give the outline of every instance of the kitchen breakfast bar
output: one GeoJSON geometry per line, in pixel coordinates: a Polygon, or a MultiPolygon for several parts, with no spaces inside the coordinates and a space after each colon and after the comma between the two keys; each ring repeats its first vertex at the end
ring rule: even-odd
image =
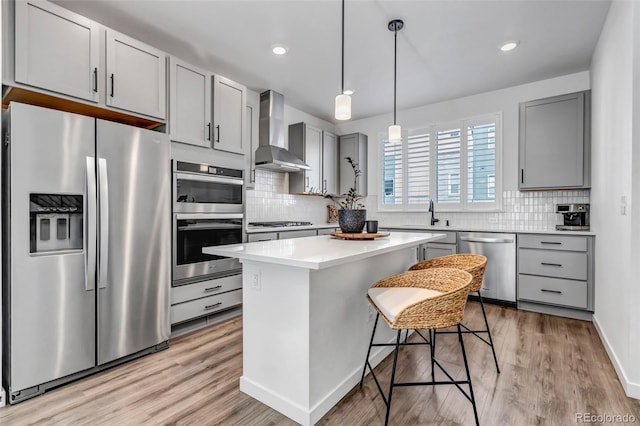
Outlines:
{"type": "MultiPolygon", "coordinates": [[[[365,297],[367,291],[377,280],[406,271],[417,259],[417,245],[445,238],[445,234],[427,233],[393,232],[388,237],[371,240],[348,241],[326,236],[257,242],[204,248],[203,253],[240,258],[243,270],[243,374],[240,380],[240,390],[303,425],[313,425],[359,382],[375,316],[365,297]]],[[[381,324],[376,332],[376,341],[392,341],[396,334],[381,324]]],[[[372,349],[372,365],[377,365],[393,348],[372,349]]]]}

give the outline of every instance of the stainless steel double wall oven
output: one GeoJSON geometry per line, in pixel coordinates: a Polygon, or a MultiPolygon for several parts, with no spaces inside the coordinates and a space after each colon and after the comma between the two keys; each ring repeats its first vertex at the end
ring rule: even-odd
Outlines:
{"type": "Polygon", "coordinates": [[[207,279],[241,273],[239,259],[203,254],[202,247],[228,244],[241,243],[245,240],[244,223],[244,190],[243,171],[204,164],[174,161],[173,192],[174,196],[173,211],[174,220],[173,233],[173,285],[177,286],[207,279]]]}

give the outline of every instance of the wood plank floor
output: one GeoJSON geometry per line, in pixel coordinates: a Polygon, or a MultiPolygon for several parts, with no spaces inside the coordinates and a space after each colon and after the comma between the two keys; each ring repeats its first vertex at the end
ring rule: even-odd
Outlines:
{"type": "MultiPolygon", "coordinates": [[[[273,410],[241,393],[237,387],[242,368],[242,319],[238,318],[172,340],[170,349],[78,381],[19,404],[0,409],[0,424],[21,425],[33,424],[96,425],[291,425],[295,423],[273,410]]],[[[496,373],[489,347],[473,336],[465,337],[481,425],[567,425],[576,423],[576,413],[633,415],[640,423],[640,401],[626,397],[592,323],[494,306],[486,306],[502,373],[496,373]]],[[[470,404],[454,386],[400,388],[394,391],[391,419],[393,425],[473,425],[473,413],[470,404]]],[[[318,423],[324,425],[381,425],[386,411],[372,379],[368,377],[363,388],[355,388],[318,423]]],[[[409,347],[402,350],[399,357],[398,381],[429,379],[428,347],[409,347]]],[[[438,336],[437,356],[454,376],[463,378],[464,370],[456,336],[438,336]]],[[[479,304],[472,302],[467,305],[465,324],[480,327],[482,320],[479,304]]],[[[388,357],[376,369],[384,383],[388,382],[392,357],[388,357]]]]}

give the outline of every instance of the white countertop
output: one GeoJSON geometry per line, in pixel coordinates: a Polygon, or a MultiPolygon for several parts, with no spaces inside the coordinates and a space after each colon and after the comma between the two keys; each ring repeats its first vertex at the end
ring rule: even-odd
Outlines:
{"type": "MultiPolygon", "coordinates": [[[[595,231],[563,231],[544,229],[528,229],[506,228],[475,227],[465,226],[452,226],[438,225],[432,226],[427,224],[421,225],[409,225],[405,224],[397,225],[393,225],[386,223],[379,223],[379,229],[415,230],[436,232],[441,231],[457,231],[480,232],[511,233],[548,234],[586,236],[595,236],[595,231]]],[[[309,230],[333,228],[339,228],[338,223],[324,224],[301,226],[275,227],[246,227],[246,234],[273,232],[284,232],[298,230],[309,230]]]]}
{"type": "Polygon", "coordinates": [[[241,260],[248,260],[317,270],[326,268],[418,245],[424,243],[443,239],[445,234],[430,233],[392,232],[390,236],[373,240],[344,240],[328,236],[316,236],[292,239],[264,241],[240,244],[207,247],[203,248],[203,253],[237,258],[241,260]]]}
{"type": "Polygon", "coordinates": [[[596,232],[590,231],[568,231],[532,229],[502,228],[489,228],[462,226],[452,226],[438,225],[432,226],[427,224],[423,225],[399,225],[379,224],[380,229],[415,230],[436,232],[441,231],[457,231],[480,232],[510,233],[546,234],[562,235],[573,236],[594,236],[596,232]]]}

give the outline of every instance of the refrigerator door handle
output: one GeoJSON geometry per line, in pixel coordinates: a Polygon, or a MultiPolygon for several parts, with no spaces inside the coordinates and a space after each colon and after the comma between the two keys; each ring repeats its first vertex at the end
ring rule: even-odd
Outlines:
{"type": "Polygon", "coordinates": [[[95,166],[95,157],[86,157],[87,194],[87,211],[85,215],[86,221],[85,246],[85,291],[91,291],[95,290],[96,254],[96,225],[97,196],[95,166]]]}
{"type": "Polygon", "coordinates": [[[100,158],[98,162],[99,178],[98,182],[99,186],[99,214],[100,232],[99,245],[100,245],[98,261],[98,289],[107,288],[109,246],[108,242],[109,230],[109,195],[107,169],[106,159],[100,158]]]}

